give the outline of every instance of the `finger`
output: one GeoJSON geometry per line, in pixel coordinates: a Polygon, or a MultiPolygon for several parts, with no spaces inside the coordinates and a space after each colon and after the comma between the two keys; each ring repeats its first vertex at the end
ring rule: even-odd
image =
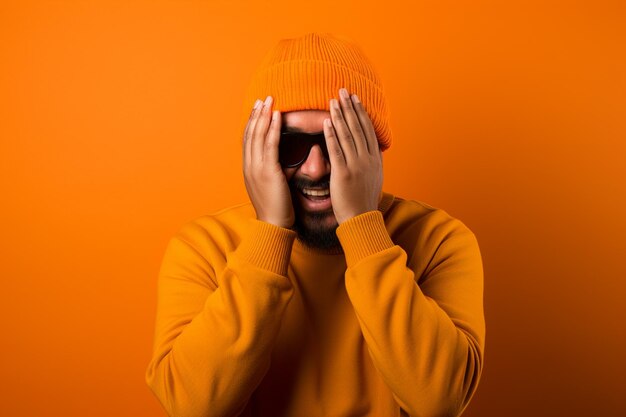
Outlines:
{"type": "Polygon", "coordinates": [[[251,121],[252,121],[256,111],[259,105],[262,101],[258,99],[257,99],[254,104],[252,109],[251,110],[248,121],[245,127],[243,138],[244,143],[246,142],[250,128],[251,121]]]}
{"type": "Polygon", "coordinates": [[[365,110],[360,100],[356,94],[353,94],[351,98],[358,117],[366,137],[370,154],[373,154],[379,150],[378,142],[373,125],[369,116],[365,110]]]}
{"type": "Polygon", "coordinates": [[[261,163],[263,158],[263,152],[265,140],[270,119],[270,111],[272,103],[272,96],[268,96],[263,104],[258,117],[258,121],[254,129],[252,136],[252,163],[261,163]]]}
{"type": "Polygon", "coordinates": [[[348,162],[356,156],[356,150],[353,138],[346,123],[338,102],[336,99],[331,99],[331,103],[330,107],[331,111],[331,118],[335,133],[344,155],[345,160],[348,162]]]}
{"type": "Polygon", "coordinates": [[[345,166],[346,160],[343,151],[339,142],[334,128],[330,119],[325,119],[323,123],[323,127],[326,144],[328,150],[331,168],[332,172],[332,167],[336,167],[345,166]]]}
{"type": "Polygon", "coordinates": [[[354,141],[357,154],[364,154],[368,152],[369,145],[368,144],[367,139],[361,126],[360,120],[357,115],[349,95],[347,89],[343,88],[339,90],[343,115],[345,119],[354,141]]]}
{"type": "Polygon", "coordinates": [[[244,164],[249,165],[251,160],[251,144],[252,142],[251,137],[258,119],[258,116],[260,112],[262,101],[257,99],[254,106],[247,124],[244,134],[244,164]]]}
{"type": "Polygon", "coordinates": [[[272,164],[278,164],[279,152],[279,147],[281,124],[281,113],[277,110],[273,110],[269,129],[265,143],[265,151],[264,162],[272,164]]]}

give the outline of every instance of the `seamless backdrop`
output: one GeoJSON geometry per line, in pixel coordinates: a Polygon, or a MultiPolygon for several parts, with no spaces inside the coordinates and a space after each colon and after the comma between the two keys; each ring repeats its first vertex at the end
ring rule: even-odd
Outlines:
{"type": "Polygon", "coordinates": [[[385,191],[442,208],[468,225],[478,237],[485,269],[486,359],[481,385],[465,416],[626,416],[625,304],[626,168],[626,7],[623,1],[316,1],[1,1],[0,6],[0,196],[1,256],[0,307],[0,416],[164,416],[143,380],[151,353],[158,267],[168,240],[185,221],[247,200],[242,177],[239,123],[245,86],[261,57],[277,40],[315,30],[341,34],[357,41],[379,71],[387,90],[395,142],[384,156],[385,191]]]}

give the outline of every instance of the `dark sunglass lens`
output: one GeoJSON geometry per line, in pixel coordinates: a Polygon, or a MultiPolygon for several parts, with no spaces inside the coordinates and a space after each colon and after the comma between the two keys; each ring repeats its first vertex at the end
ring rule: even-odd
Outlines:
{"type": "Polygon", "coordinates": [[[325,138],[323,133],[313,134],[290,132],[288,133],[282,133],[279,148],[279,161],[283,167],[295,167],[303,163],[308,156],[311,149],[314,145],[319,145],[325,158],[329,160],[328,150],[326,146],[325,138]]]}
{"type": "Polygon", "coordinates": [[[293,167],[303,162],[307,155],[310,147],[309,141],[301,135],[289,133],[285,133],[281,135],[281,140],[279,144],[279,161],[283,167],[293,167]]]}

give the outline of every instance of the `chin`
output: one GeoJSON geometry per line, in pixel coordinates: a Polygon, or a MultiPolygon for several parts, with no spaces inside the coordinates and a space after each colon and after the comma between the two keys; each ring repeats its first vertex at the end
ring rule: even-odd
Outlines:
{"type": "Polygon", "coordinates": [[[336,231],[338,223],[332,211],[316,212],[298,213],[296,217],[295,229],[298,234],[299,239],[309,247],[320,249],[334,249],[340,247],[340,243],[336,235],[336,231]]]}
{"type": "Polygon", "coordinates": [[[328,211],[318,212],[307,212],[303,214],[303,219],[306,223],[312,227],[325,228],[336,228],[338,224],[332,209],[328,211]]]}

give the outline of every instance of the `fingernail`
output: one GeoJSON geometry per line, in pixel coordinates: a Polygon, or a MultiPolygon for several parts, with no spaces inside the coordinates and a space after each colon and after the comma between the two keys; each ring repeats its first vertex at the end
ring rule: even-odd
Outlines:
{"type": "Polygon", "coordinates": [[[348,89],[342,88],[339,91],[341,97],[345,99],[348,99],[349,97],[347,90],[348,89]]]}
{"type": "Polygon", "coordinates": [[[335,108],[339,108],[339,104],[337,100],[335,99],[331,99],[331,106],[333,106],[335,108]]]}
{"type": "Polygon", "coordinates": [[[262,102],[261,100],[257,99],[254,104],[254,107],[252,108],[257,109],[262,102]]]}
{"type": "Polygon", "coordinates": [[[272,102],[272,98],[271,96],[267,96],[266,101],[265,99],[264,105],[267,106],[272,102]]]}
{"type": "Polygon", "coordinates": [[[356,103],[360,103],[360,101],[357,95],[355,94],[353,94],[352,97],[353,102],[356,103]]]}

